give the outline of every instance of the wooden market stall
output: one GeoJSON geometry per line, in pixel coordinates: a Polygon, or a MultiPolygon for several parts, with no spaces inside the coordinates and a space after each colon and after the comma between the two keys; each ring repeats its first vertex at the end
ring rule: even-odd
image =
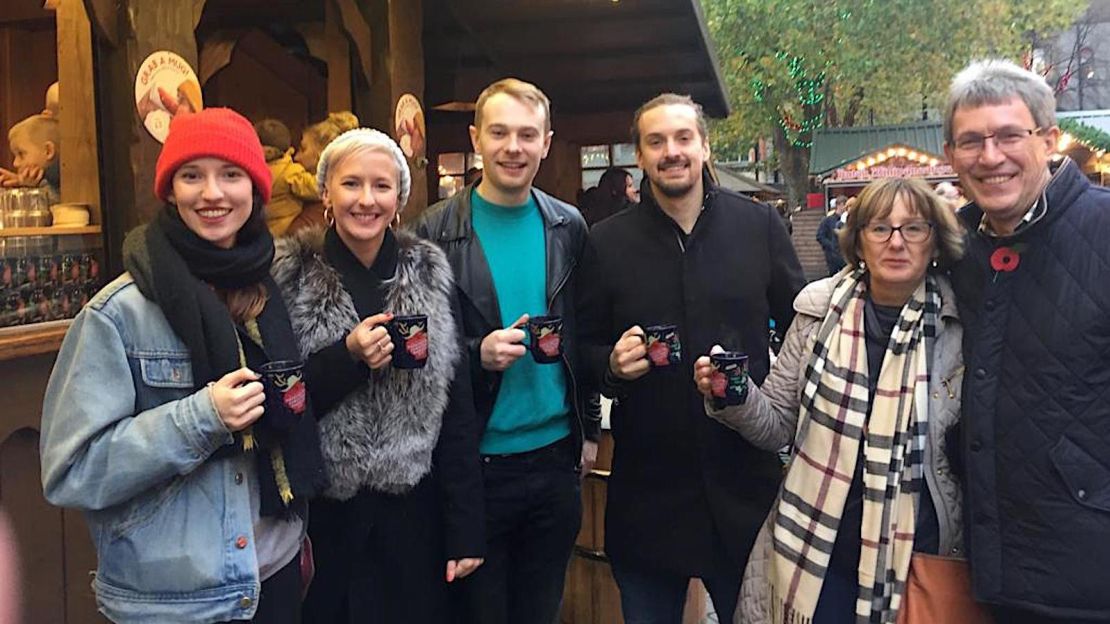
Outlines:
{"type": "MultiPolygon", "coordinates": [[[[78,304],[58,313],[47,292],[63,292],[62,284],[45,283],[50,259],[75,257],[86,296],[122,270],[120,249],[125,234],[160,208],[150,189],[159,146],[136,113],[135,82],[146,58],[156,51],[169,51],[183,58],[203,80],[204,104],[233,106],[252,116],[279,116],[297,131],[333,110],[354,109],[369,126],[390,127],[392,106],[403,92],[423,93],[420,2],[338,0],[295,1],[285,0],[50,0],[9,0],[0,21],[0,121],[5,129],[18,120],[43,110],[45,90],[58,80],[61,174],[59,202],[83,204],[90,213],[89,225],[79,227],[12,227],[10,211],[0,210],[0,374],[6,390],[4,410],[0,410],[0,507],[12,521],[21,567],[20,578],[3,581],[17,583],[25,623],[66,624],[106,621],[97,614],[88,576],[95,567],[95,556],[81,514],[49,506],[43,498],[39,474],[38,431],[45,386],[56,354],[78,304]]],[[[423,202],[422,168],[415,167],[414,201],[423,202]]],[[[6,141],[2,141],[0,166],[11,167],[6,141]]]]}

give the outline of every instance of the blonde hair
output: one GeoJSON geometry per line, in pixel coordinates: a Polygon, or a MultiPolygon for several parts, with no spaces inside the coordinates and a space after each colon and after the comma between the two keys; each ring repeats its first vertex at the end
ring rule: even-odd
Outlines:
{"type": "Polygon", "coordinates": [[[48,142],[52,142],[57,153],[60,147],[59,140],[60,136],[59,123],[56,118],[40,114],[36,114],[28,117],[13,125],[8,132],[9,143],[16,141],[18,137],[23,137],[35,144],[42,145],[48,142]]]}
{"type": "Polygon", "coordinates": [[[938,268],[943,270],[955,263],[963,255],[963,236],[957,220],[952,210],[945,205],[929,184],[918,178],[889,178],[877,180],[867,185],[858,196],[858,204],[848,210],[845,225],[839,232],[840,249],[846,262],[853,265],[858,264],[861,259],[859,252],[859,237],[861,230],[874,220],[887,217],[891,212],[897,198],[902,198],[910,210],[933,225],[933,239],[937,255],[936,259],[938,268]]]}
{"type": "Polygon", "coordinates": [[[336,165],[352,155],[365,151],[378,151],[386,154],[392,158],[398,170],[398,188],[399,211],[405,206],[411,191],[411,172],[406,159],[401,149],[393,139],[381,131],[369,128],[357,128],[343,133],[330,142],[320,155],[317,166],[317,187],[323,190],[336,165]]]}
{"type": "Polygon", "coordinates": [[[497,94],[504,93],[523,103],[542,110],[544,117],[544,131],[550,131],[551,127],[550,100],[536,85],[514,78],[506,78],[491,84],[482,91],[476,102],[475,109],[474,126],[480,130],[482,126],[482,115],[483,109],[488,99],[497,94]]]}
{"type": "Polygon", "coordinates": [[[303,135],[311,138],[321,151],[340,134],[358,127],[360,120],[350,111],[331,112],[325,120],[309,126],[304,130],[303,135]]]}

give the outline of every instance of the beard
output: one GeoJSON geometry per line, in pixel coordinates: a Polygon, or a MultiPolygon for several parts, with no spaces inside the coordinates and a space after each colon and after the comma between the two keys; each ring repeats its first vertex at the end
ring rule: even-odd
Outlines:
{"type": "Polygon", "coordinates": [[[666,184],[653,180],[655,188],[663,195],[672,199],[678,199],[684,197],[694,190],[695,182],[692,181],[666,184]]]}
{"type": "MultiPolygon", "coordinates": [[[[678,199],[684,197],[695,189],[697,178],[693,178],[686,180],[665,180],[661,175],[658,177],[653,177],[649,175],[653,187],[659,191],[662,195],[672,199],[678,199]]],[[[670,165],[693,165],[687,160],[682,158],[678,158],[673,160],[666,160],[658,164],[660,171],[664,168],[670,165]]],[[[700,175],[699,171],[696,175],[700,175]]]]}

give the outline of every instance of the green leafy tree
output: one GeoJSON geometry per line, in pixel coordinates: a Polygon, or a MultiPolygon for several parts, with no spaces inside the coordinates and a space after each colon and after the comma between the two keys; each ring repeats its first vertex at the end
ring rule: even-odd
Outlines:
{"type": "Polygon", "coordinates": [[[715,157],[734,158],[745,153],[758,137],[772,135],[778,163],[786,181],[790,203],[801,204],[809,187],[808,172],[813,133],[818,128],[904,121],[920,116],[923,109],[941,108],[951,76],[970,60],[989,55],[1021,60],[1033,33],[1055,33],[1069,24],[1087,8],[1086,0],[844,0],[701,0],[731,100],[732,115],[714,123],[711,131],[715,157]]]}

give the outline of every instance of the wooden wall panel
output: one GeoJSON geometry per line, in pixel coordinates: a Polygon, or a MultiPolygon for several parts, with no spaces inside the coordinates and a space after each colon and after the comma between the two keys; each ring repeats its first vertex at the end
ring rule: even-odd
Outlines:
{"type": "Polygon", "coordinates": [[[40,461],[38,449],[42,402],[55,354],[0,361],[0,379],[4,380],[5,409],[0,412],[0,506],[9,515],[20,554],[24,622],[28,624],[102,624],[107,621],[97,613],[88,575],[96,566],[95,552],[81,513],[51,506],[44,498],[41,487],[40,461]]]}
{"type": "Polygon", "coordinates": [[[259,61],[256,57],[237,48],[230,63],[214,75],[204,86],[205,106],[226,106],[237,110],[253,122],[269,117],[281,120],[289,126],[295,147],[305,126],[317,120],[314,113],[323,107],[323,94],[321,89],[312,94],[283,80],[268,66],[259,61]],[[312,96],[320,101],[315,104],[311,101],[312,96]]]}
{"type": "Polygon", "coordinates": [[[580,185],[580,161],[579,144],[568,142],[560,138],[560,134],[556,131],[547,157],[542,163],[534,182],[535,186],[554,196],[573,205],[576,201],[576,195],[580,185]]]}

